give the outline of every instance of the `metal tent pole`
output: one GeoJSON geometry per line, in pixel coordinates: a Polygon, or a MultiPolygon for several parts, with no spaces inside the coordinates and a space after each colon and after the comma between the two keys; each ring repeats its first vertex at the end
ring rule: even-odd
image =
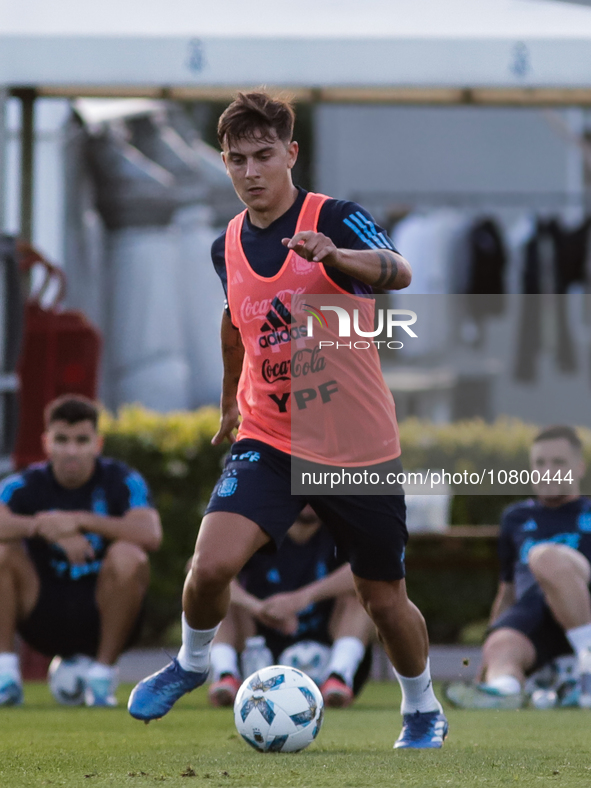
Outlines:
{"type": "Polygon", "coordinates": [[[7,186],[7,148],[8,140],[7,117],[7,107],[9,92],[7,86],[0,86],[0,235],[6,229],[6,212],[7,198],[6,194],[7,186]]]}
{"type": "Polygon", "coordinates": [[[22,88],[12,92],[21,100],[22,115],[21,122],[21,179],[20,202],[20,237],[29,242],[32,242],[33,234],[34,167],[34,144],[35,119],[34,115],[36,92],[34,88],[22,88]]]}

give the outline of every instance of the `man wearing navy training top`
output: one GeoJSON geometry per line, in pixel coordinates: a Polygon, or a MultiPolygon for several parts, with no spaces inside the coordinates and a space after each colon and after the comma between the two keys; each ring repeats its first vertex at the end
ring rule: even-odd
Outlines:
{"type": "Polygon", "coordinates": [[[446,688],[446,695],[455,705],[466,708],[518,708],[524,701],[522,688],[525,677],[560,655],[575,652],[577,659],[579,680],[567,697],[562,698],[562,704],[591,708],[591,499],[580,495],[580,482],[585,472],[580,439],[572,427],[560,425],[544,429],[535,437],[531,452],[531,470],[539,474],[540,484],[533,484],[538,498],[522,501],[508,508],[503,516],[499,541],[500,575],[499,589],[492,610],[489,634],[483,646],[483,684],[453,683],[446,688]]]}
{"type": "Polygon", "coordinates": [[[98,407],[85,397],[66,395],[49,404],[46,410],[43,443],[48,460],[5,478],[0,485],[0,706],[22,703],[22,685],[14,641],[16,631],[33,648],[49,656],[85,655],[91,659],[85,678],[85,703],[89,706],[115,706],[116,671],[114,665],[121,652],[137,634],[143,601],[149,580],[148,551],[157,550],[161,540],[160,518],[152,505],[148,488],[140,474],[117,461],[100,457],[103,441],[97,431],[98,407]]]}
{"type": "MultiPolygon", "coordinates": [[[[147,721],[165,716],[181,696],[204,684],[208,674],[211,644],[228,608],[231,582],[259,549],[277,550],[303,507],[309,502],[350,563],[358,596],[379,631],[402,689],[402,729],[394,748],[440,748],[448,731],[447,721],[433,690],[428,659],[428,635],[423,617],[408,598],[405,583],[404,548],[408,537],[402,488],[381,496],[294,495],[291,491],[291,462],[298,454],[291,442],[291,338],[308,338],[291,318],[292,296],[302,294],[329,296],[366,293],[375,287],[401,291],[411,283],[411,265],[393,249],[383,230],[358,205],[296,188],[291,176],[299,148],[293,137],[294,113],[290,105],[261,91],[239,94],[219,119],[218,136],[226,169],[245,210],[230,221],[225,234],[213,247],[213,262],[225,286],[229,310],[223,315],[221,331],[224,374],[222,385],[220,429],[211,441],[216,445],[227,439],[233,447],[201,523],[193,560],[183,590],[182,646],[176,659],[139,683],[131,693],[127,709],[135,719],[147,721]]],[[[377,351],[368,356],[362,379],[346,370],[342,390],[357,391],[361,383],[367,395],[354,415],[356,428],[379,452],[373,463],[399,461],[400,443],[393,399],[382,378],[377,351]]],[[[344,443],[329,452],[333,463],[350,465],[351,446],[344,443]]],[[[334,399],[330,415],[335,424],[342,418],[343,397],[334,399]]],[[[323,365],[319,364],[308,372],[320,386],[323,365]]]]}

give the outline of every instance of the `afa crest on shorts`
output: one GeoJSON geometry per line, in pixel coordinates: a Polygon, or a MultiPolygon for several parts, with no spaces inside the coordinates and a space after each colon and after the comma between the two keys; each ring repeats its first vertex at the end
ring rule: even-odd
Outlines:
{"type": "Polygon", "coordinates": [[[229,475],[229,476],[222,478],[218,486],[217,493],[218,497],[228,497],[234,494],[237,488],[238,484],[238,478],[234,475],[229,475]]]}

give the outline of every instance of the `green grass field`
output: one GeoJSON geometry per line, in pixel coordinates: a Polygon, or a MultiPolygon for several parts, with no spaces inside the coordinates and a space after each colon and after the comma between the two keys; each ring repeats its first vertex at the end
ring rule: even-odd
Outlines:
{"type": "Polygon", "coordinates": [[[575,710],[500,712],[473,712],[448,710],[451,733],[442,751],[392,751],[400,726],[398,689],[394,683],[375,683],[368,686],[355,706],[345,711],[329,711],[318,739],[308,750],[297,754],[259,754],[247,747],[235,732],[231,711],[208,709],[203,689],[183,699],[165,719],[147,726],[129,718],[124,705],[130,687],[120,688],[121,709],[111,710],[58,707],[44,684],[31,684],[26,687],[26,703],[22,708],[0,709],[0,787],[13,788],[24,786],[109,786],[141,788],[158,784],[180,786],[288,788],[352,788],[374,786],[393,788],[428,787],[476,788],[480,786],[591,786],[591,712],[575,710]]]}

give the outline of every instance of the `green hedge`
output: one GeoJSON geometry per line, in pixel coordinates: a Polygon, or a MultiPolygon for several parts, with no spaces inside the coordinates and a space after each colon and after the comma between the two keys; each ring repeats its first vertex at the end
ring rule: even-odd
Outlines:
{"type": "MultiPolygon", "coordinates": [[[[192,553],[201,517],[229,446],[213,447],[210,441],[218,426],[219,414],[216,408],[206,408],[194,412],[158,414],[136,406],[126,406],[115,417],[103,414],[101,428],[106,438],[104,454],[121,459],[141,472],[149,484],[162,518],[164,533],[163,547],[152,558],[152,578],[145,634],[146,643],[162,642],[169,627],[178,620],[185,563],[192,553]]],[[[488,468],[527,468],[528,450],[537,427],[515,420],[500,420],[491,424],[476,420],[452,424],[438,425],[410,418],[400,425],[403,463],[406,470],[441,467],[454,472],[470,469],[475,461],[488,468]]],[[[464,549],[481,551],[473,569],[455,569],[447,552],[427,543],[410,541],[409,560],[419,552],[429,557],[429,569],[416,568],[409,579],[410,594],[424,611],[433,635],[438,642],[454,640],[464,625],[487,616],[496,584],[496,572],[477,568],[484,549],[490,560],[491,544],[464,549]]],[[[461,495],[454,498],[452,505],[452,524],[497,524],[502,511],[516,496],[461,495]]],[[[588,461],[591,469],[591,430],[580,429],[588,461]]]]}
{"type": "Polygon", "coordinates": [[[498,584],[498,569],[496,539],[457,539],[444,541],[434,535],[429,538],[411,538],[407,548],[407,587],[409,596],[424,614],[432,643],[452,643],[464,640],[463,634],[471,624],[487,621],[498,584]]]}

